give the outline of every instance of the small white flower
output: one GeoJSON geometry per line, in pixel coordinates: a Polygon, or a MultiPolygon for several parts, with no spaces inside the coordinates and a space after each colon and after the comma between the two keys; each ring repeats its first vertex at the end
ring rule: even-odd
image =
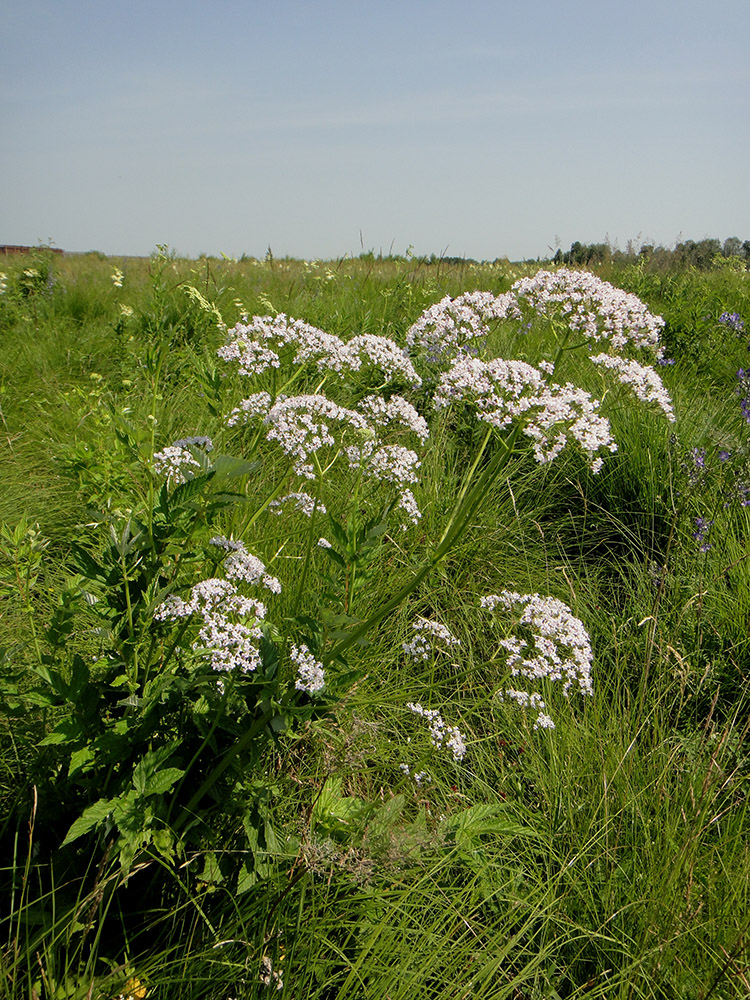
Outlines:
{"type": "Polygon", "coordinates": [[[298,676],[295,685],[296,689],[311,695],[321,691],[325,684],[325,675],[322,663],[316,659],[304,643],[299,646],[293,645],[290,652],[291,659],[297,664],[298,676]]]}
{"type": "Polygon", "coordinates": [[[420,716],[426,720],[429,726],[431,740],[434,746],[438,748],[446,747],[451,751],[453,758],[456,763],[461,761],[465,755],[467,748],[463,737],[458,728],[447,725],[438,711],[433,709],[426,709],[419,703],[407,703],[406,707],[415,714],[420,716]]]}

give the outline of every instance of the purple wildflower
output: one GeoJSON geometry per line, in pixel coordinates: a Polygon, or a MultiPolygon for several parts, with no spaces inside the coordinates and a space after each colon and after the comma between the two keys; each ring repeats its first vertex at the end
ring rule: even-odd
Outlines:
{"type": "Polygon", "coordinates": [[[730,313],[725,311],[718,317],[718,322],[728,327],[737,333],[744,333],[745,329],[745,325],[742,319],[738,313],[730,313]]]}
{"type": "Polygon", "coordinates": [[[707,552],[712,546],[706,540],[713,522],[702,517],[696,517],[695,522],[696,529],[691,536],[699,543],[699,551],[703,553],[707,552]]]}

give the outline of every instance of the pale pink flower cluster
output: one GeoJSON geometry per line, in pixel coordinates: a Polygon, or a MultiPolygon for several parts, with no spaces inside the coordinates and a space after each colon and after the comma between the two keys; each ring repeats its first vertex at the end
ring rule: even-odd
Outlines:
{"type": "Polygon", "coordinates": [[[622,357],[605,354],[599,354],[590,358],[593,363],[611,370],[622,384],[630,387],[638,399],[646,403],[654,403],[660,407],[670,422],[675,422],[675,416],[670,396],[657,372],[650,366],[643,365],[634,360],[629,360],[622,357]]]}
{"type": "Polygon", "coordinates": [[[416,452],[401,445],[378,445],[373,441],[365,441],[363,445],[347,448],[347,452],[350,468],[362,468],[367,477],[400,485],[407,483],[416,483],[418,478],[416,470],[420,467],[421,463],[416,452]]]}
{"type": "Polygon", "coordinates": [[[498,359],[484,361],[478,358],[459,357],[441,377],[434,395],[434,406],[439,409],[457,402],[472,402],[477,406],[480,418],[502,429],[531,407],[538,395],[546,385],[545,374],[523,361],[498,359]]]}
{"type": "Polygon", "coordinates": [[[361,365],[370,366],[381,372],[387,382],[399,379],[417,388],[422,382],[406,352],[390,339],[380,336],[366,334],[356,336],[346,343],[345,347],[350,359],[350,369],[357,372],[361,365]]]}
{"type": "Polygon", "coordinates": [[[293,645],[290,652],[291,658],[296,665],[298,674],[295,684],[296,689],[311,695],[321,691],[325,684],[325,675],[322,663],[316,659],[304,643],[299,646],[293,645]]]}
{"type": "Polygon", "coordinates": [[[154,454],[153,459],[153,466],[156,474],[165,476],[168,485],[176,485],[186,482],[187,474],[194,475],[194,470],[201,468],[201,464],[190,449],[196,448],[206,452],[213,450],[213,443],[210,437],[188,437],[177,441],[154,454]]]}
{"type": "Polygon", "coordinates": [[[420,618],[411,626],[415,634],[411,640],[403,644],[404,652],[413,659],[419,661],[424,661],[428,659],[431,653],[437,649],[443,651],[460,645],[460,640],[452,634],[450,630],[443,624],[431,619],[420,618]]]}
{"type": "Polygon", "coordinates": [[[409,703],[405,706],[415,714],[425,719],[429,727],[431,740],[434,746],[438,748],[446,747],[451,753],[455,762],[458,763],[462,761],[467,749],[464,738],[458,728],[446,724],[438,711],[433,709],[426,709],[419,703],[409,703]]]}
{"type": "MultiPolygon", "coordinates": [[[[292,459],[294,473],[312,481],[317,475],[314,456],[323,449],[334,453],[331,460],[335,461],[338,450],[345,454],[350,467],[360,469],[366,478],[390,483],[402,487],[399,506],[414,524],[420,515],[413,493],[405,487],[416,482],[420,459],[415,451],[399,444],[386,443],[382,438],[386,432],[402,430],[417,437],[423,445],[430,432],[427,423],[408,400],[395,394],[387,400],[377,395],[368,395],[359,402],[356,409],[340,406],[324,395],[314,394],[288,397],[279,396],[274,404],[269,395],[263,391],[242,402],[227,419],[230,426],[252,418],[262,419],[268,440],[275,442],[292,459]]],[[[298,509],[313,511],[311,504],[302,501],[305,491],[287,496],[299,499],[302,504],[298,509]]]]}
{"type": "Polygon", "coordinates": [[[425,310],[407,332],[407,344],[412,353],[424,355],[429,364],[440,364],[451,361],[457,357],[476,353],[477,347],[489,334],[489,321],[521,317],[513,296],[509,294],[496,296],[492,293],[479,291],[463,294],[454,299],[447,296],[434,305],[425,310]]]}
{"type": "Polygon", "coordinates": [[[282,588],[278,579],[267,573],[264,563],[256,556],[248,552],[245,546],[241,541],[227,538],[223,536],[216,536],[209,540],[211,544],[227,551],[228,555],[224,558],[224,568],[227,578],[241,581],[254,585],[262,585],[274,593],[280,593],[282,588]]]}
{"type": "Polygon", "coordinates": [[[236,426],[241,423],[245,424],[250,420],[266,416],[271,408],[272,402],[271,396],[268,392],[260,391],[241,401],[239,405],[229,415],[226,422],[229,427],[236,426]]]}
{"type": "MultiPolygon", "coordinates": [[[[408,489],[403,489],[400,495],[398,506],[405,513],[407,518],[411,523],[416,525],[422,516],[421,512],[412,491],[408,489]]],[[[407,526],[404,524],[401,529],[406,530],[407,526]]]]}
{"type": "Polygon", "coordinates": [[[609,421],[598,413],[599,403],[583,390],[568,383],[564,386],[553,385],[545,389],[539,394],[522,425],[522,432],[532,439],[535,457],[539,463],[548,463],[558,456],[568,443],[575,441],[587,456],[593,473],[599,473],[603,464],[603,458],[599,455],[600,451],[616,452],[617,445],[612,436],[609,421]]]}
{"type": "Polygon", "coordinates": [[[337,425],[341,431],[354,431],[366,434],[371,430],[362,414],[341,406],[319,393],[278,399],[265,416],[265,423],[268,427],[267,438],[272,441],[276,441],[285,453],[294,460],[294,471],[303,478],[314,479],[316,474],[310,457],[321,449],[335,447],[337,443],[332,427],[337,425]]]}
{"type": "Polygon", "coordinates": [[[539,463],[551,462],[569,442],[575,442],[586,454],[594,472],[599,472],[603,461],[599,454],[601,450],[615,451],[617,446],[611,435],[609,423],[598,411],[598,403],[588,393],[570,384],[563,386],[547,382],[548,367],[543,371],[524,362],[499,359],[487,362],[474,358],[459,358],[441,377],[434,396],[434,406],[439,409],[457,402],[470,402],[477,408],[477,418],[502,430],[518,419],[523,433],[532,439],[535,457],[539,463]]]}
{"type": "Polygon", "coordinates": [[[259,645],[262,638],[260,623],[265,617],[266,609],[261,602],[240,595],[232,581],[212,578],[200,582],[193,587],[188,602],[171,594],[154,613],[154,619],[164,621],[184,619],[197,614],[203,622],[192,648],[209,656],[212,669],[223,672],[238,670],[243,673],[254,672],[261,664],[259,645]],[[249,623],[235,620],[238,618],[249,619],[249,623]]]}
{"type": "Polygon", "coordinates": [[[364,415],[372,426],[379,427],[389,427],[394,424],[400,425],[407,430],[413,433],[424,443],[429,436],[429,427],[426,421],[408,401],[399,395],[393,395],[386,401],[383,397],[375,395],[368,395],[357,404],[358,411],[364,415]]]}
{"type": "Polygon", "coordinates": [[[559,314],[571,329],[595,342],[607,340],[614,351],[621,351],[628,346],[650,350],[658,359],[664,355],[660,337],[665,324],[662,318],[650,312],[646,305],[635,295],[618,288],[589,272],[562,268],[555,271],[541,270],[533,276],[520,279],[512,286],[511,293],[519,304],[530,306],[534,312],[545,315],[559,314]]]}
{"type": "Polygon", "coordinates": [[[275,317],[256,316],[248,323],[239,322],[227,335],[227,343],[217,350],[219,355],[225,361],[237,363],[240,374],[255,376],[271,368],[280,368],[282,357],[290,354],[295,365],[312,364],[320,371],[337,373],[356,372],[368,366],[380,371],[387,381],[400,379],[415,387],[422,383],[406,352],[388,338],[368,334],[356,336],[347,342],[300,320],[291,319],[282,313],[275,317]]]}
{"type": "Polygon", "coordinates": [[[555,598],[504,590],[499,595],[488,595],[480,599],[480,606],[491,611],[499,608],[518,618],[519,633],[501,641],[500,644],[507,653],[507,661],[513,676],[522,676],[531,679],[563,680],[563,693],[567,696],[574,683],[585,696],[592,693],[591,673],[593,658],[590,639],[582,623],[563,602],[555,598]]]}

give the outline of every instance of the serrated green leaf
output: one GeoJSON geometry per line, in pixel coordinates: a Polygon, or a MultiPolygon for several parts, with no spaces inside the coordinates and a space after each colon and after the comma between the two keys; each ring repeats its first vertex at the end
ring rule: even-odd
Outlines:
{"type": "Polygon", "coordinates": [[[65,846],[92,830],[106,819],[112,813],[113,801],[101,799],[87,808],[78,819],[74,821],[61,845],[65,846]]]}
{"type": "Polygon", "coordinates": [[[70,777],[77,772],[83,770],[88,763],[94,759],[94,755],[92,751],[89,747],[84,747],[71,754],[68,775],[70,777]]]}
{"type": "Polygon", "coordinates": [[[171,767],[156,772],[149,777],[146,784],[145,794],[149,795],[156,794],[162,794],[172,787],[179,778],[186,772],[182,769],[171,767]]]}

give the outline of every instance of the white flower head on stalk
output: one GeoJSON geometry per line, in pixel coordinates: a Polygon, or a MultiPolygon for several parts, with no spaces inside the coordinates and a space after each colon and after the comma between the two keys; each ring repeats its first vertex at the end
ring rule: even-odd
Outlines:
{"type": "Polygon", "coordinates": [[[224,570],[228,579],[242,581],[254,585],[261,584],[272,592],[277,594],[281,592],[281,585],[278,579],[267,573],[265,565],[259,558],[248,552],[244,544],[240,541],[227,538],[223,536],[216,536],[209,540],[211,544],[228,551],[224,561],[224,570]]]}
{"type": "Polygon", "coordinates": [[[111,277],[114,287],[119,288],[123,288],[124,279],[124,275],[122,270],[116,267],[114,267],[111,277]]]}
{"type": "Polygon", "coordinates": [[[276,441],[285,453],[294,460],[294,469],[297,474],[308,479],[314,479],[316,474],[310,459],[312,455],[323,449],[330,449],[337,445],[334,429],[341,433],[361,432],[372,433],[365,418],[355,411],[340,406],[323,395],[313,394],[286,398],[275,403],[268,412],[265,422],[269,428],[267,435],[268,440],[276,441]]]}
{"type": "Polygon", "coordinates": [[[447,651],[452,648],[460,646],[460,640],[443,624],[430,619],[420,618],[412,626],[414,634],[411,640],[403,644],[404,652],[413,659],[419,661],[426,661],[434,651],[447,651]]]}
{"type": "Polygon", "coordinates": [[[208,453],[214,447],[210,437],[190,437],[182,439],[154,454],[153,459],[154,472],[165,477],[168,485],[178,485],[185,482],[188,476],[193,476],[196,470],[201,470],[201,464],[190,449],[198,449],[208,453]]]}
{"type": "Polygon", "coordinates": [[[555,598],[504,590],[496,595],[488,595],[480,599],[480,606],[490,611],[501,609],[506,616],[517,619],[516,632],[499,643],[506,653],[506,660],[513,676],[534,680],[563,681],[563,694],[567,697],[571,688],[575,686],[584,695],[591,695],[593,690],[591,676],[593,657],[589,635],[582,623],[563,602],[555,598]]]}
{"type": "Polygon", "coordinates": [[[218,354],[224,360],[237,363],[240,374],[257,375],[270,368],[280,368],[282,354],[290,356],[295,364],[313,364],[321,371],[328,370],[340,372],[359,367],[359,360],[353,357],[342,340],[299,320],[291,319],[284,314],[274,316],[256,316],[248,323],[239,323],[227,333],[227,344],[219,348],[218,354]]]}
{"type": "Polygon", "coordinates": [[[350,468],[363,468],[365,475],[369,478],[396,484],[416,483],[418,478],[416,470],[422,465],[416,452],[399,445],[385,445],[376,448],[371,442],[367,442],[362,446],[354,446],[347,449],[350,468]]]}
{"type": "Polygon", "coordinates": [[[492,320],[499,320],[520,316],[513,296],[508,294],[497,296],[489,292],[470,292],[453,299],[447,296],[439,302],[425,310],[407,332],[407,345],[413,354],[421,354],[429,364],[440,366],[449,363],[458,357],[476,354],[478,349],[484,342],[489,333],[488,323],[492,320]]]}
{"type": "Polygon", "coordinates": [[[296,491],[276,499],[269,504],[269,510],[275,514],[281,515],[283,507],[288,504],[292,504],[297,511],[303,514],[307,517],[311,517],[316,509],[319,514],[325,515],[327,510],[324,504],[318,502],[316,508],[316,502],[314,497],[305,491],[296,491]]]}
{"type": "Polygon", "coordinates": [[[166,599],[154,613],[155,621],[173,621],[197,615],[203,622],[192,650],[208,655],[213,670],[224,672],[237,670],[242,673],[253,673],[261,664],[259,645],[262,638],[260,623],[265,617],[266,609],[261,602],[240,595],[231,581],[211,578],[197,584],[192,588],[189,600],[185,601],[174,595],[166,599]]]}
{"type": "Polygon", "coordinates": [[[539,271],[532,277],[522,278],[512,286],[511,292],[520,304],[525,304],[541,315],[560,315],[571,330],[595,342],[608,341],[613,351],[619,352],[628,347],[649,350],[658,359],[664,355],[660,337],[665,324],[663,318],[650,312],[645,304],[636,296],[614,286],[589,272],[561,268],[556,271],[539,271]]]}
{"type": "Polygon", "coordinates": [[[552,461],[570,442],[575,442],[586,454],[593,472],[598,474],[604,462],[599,452],[616,452],[617,445],[612,436],[609,421],[598,412],[599,403],[586,392],[569,383],[564,386],[553,385],[541,392],[526,415],[521,428],[524,434],[532,439],[535,459],[542,464],[552,461]]]}
{"type": "Polygon", "coordinates": [[[643,365],[636,361],[616,356],[603,354],[590,357],[592,362],[613,372],[620,383],[630,388],[639,400],[648,404],[654,404],[661,408],[670,423],[675,421],[675,416],[670,396],[659,375],[652,367],[643,365]]]}
{"type": "Polygon", "coordinates": [[[431,709],[426,709],[419,703],[410,703],[406,707],[415,714],[425,719],[428,725],[432,743],[437,748],[447,748],[451,752],[454,762],[458,763],[462,761],[467,749],[463,735],[457,727],[447,725],[438,711],[431,709]]]}
{"type": "MultiPolygon", "coordinates": [[[[404,512],[407,518],[412,524],[417,525],[422,516],[422,514],[415,498],[411,490],[406,489],[401,492],[397,507],[404,512]]],[[[402,529],[406,530],[408,525],[402,524],[402,529]]]]}
{"type": "Polygon", "coordinates": [[[563,386],[548,383],[548,373],[521,361],[498,359],[486,362],[476,358],[459,358],[442,376],[435,391],[434,404],[437,409],[456,403],[470,403],[476,408],[478,419],[502,430],[517,421],[522,432],[534,441],[534,453],[538,462],[546,463],[554,459],[568,443],[575,442],[586,454],[594,472],[598,472],[602,464],[601,451],[616,451],[617,446],[611,435],[609,423],[598,411],[598,402],[587,393],[570,384],[563,386]]]}
{"type": "Polygon", "coordinates": [[[526,412],[534,403],[539,394],[546,386],[546,373],[522,361],[497,359],[488,362],[477,358],[459,357],[441,377],[435,392],[434,405],[438,410],[455,403],[468,402],[476,406],[480,418],[500,428],[508,426],[514,418],[526,412]]]}
{"type": "Polygon", "coordinates": [[[3,272],[0,272],[0,295],[4,294],[7,290],[7,274],[3,272]]]}
{"type": "Polygon", "coordinates": [[[371,425],[378,428],[388,428],[397,425],[414,434],[424,443],[429,436],[429,427],[426,420],[419,414],[412,404],[399,395],[393,395],[386,401],[382,396],[370,395],[360,401],[357,405],[358,411],[363,414],[371,425]]]}
{"type": "Polygon", "coordinates": [[[421,385],[422,380],[414,368],[407,353],[393,341],[384,337],[366,334],[353,337],[345,346],[352,359],[353,370],[357,370],[363,365],[368,365],[380,371],[388,382],[399,379],[415,387],[421,385]]]}
{"type": "Polygon", "coordinates": [[[299,646],[293,645],[290,652],[291,659],[297,666],[297,678],[295,682],[295,688],[310,695],[316,694],[325,687],[325,675],[322,663],[316,659],[304,643],[299,646]]]}
{"type": "Polygon", "coordinates": [[[554,720],[545,712],[546,704],[537,692],[530,693],[526,691],[509,688],[503,691],[498,692],[499,701],[512,701],[522,708],[529,708],[538,712],[533,729],[555,729],[554,720]]]}
{"type": "Polygon", "coordinates": [[[251,420],[266,416],[271,408],[272,402],[270,394],[264,391],[260,391],[241,401],[239,405],[229,415],[226,420],[227,426],[231,427],[246,423],[251,420]]]}

